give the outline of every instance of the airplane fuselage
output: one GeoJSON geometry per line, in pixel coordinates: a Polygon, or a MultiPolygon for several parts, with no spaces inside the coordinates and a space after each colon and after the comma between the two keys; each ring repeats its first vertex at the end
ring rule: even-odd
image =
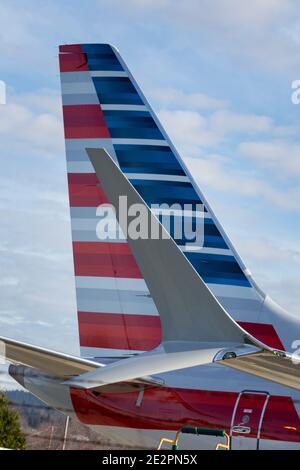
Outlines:
{"type": "MultiPolygon", "coordinates": [[[[162,437],[173,439],[177,431],[184,426],[224,429],[231,436],[231,447],[244,449],[289,448],[300,449],[300,422],[299,417],[300,407],[299,392],[234,370],[229,370],[221,365],[214,364],[207,366],[195,367],[165,374],[161,377],[165,383],[165,386],[151,387],[123,383],[93,390],[76,389],[67,387],[58,380],[32,371],[32,369],[12,366],[10,372],[25,388],[46,402],[103,434],[116,444],[131,447],[156,449],[162,437]],[[15,375],[18,369],[20,376],[15,375]]],[[[199,437],[182,434],[180,438],[180,447],[184,449],[194,448],[212,448],[223,439],[211,437],[199,437]]]]}

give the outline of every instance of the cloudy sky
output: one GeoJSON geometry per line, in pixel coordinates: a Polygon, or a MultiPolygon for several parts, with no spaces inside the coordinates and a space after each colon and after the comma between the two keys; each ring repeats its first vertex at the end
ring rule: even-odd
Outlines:
{"type": "Polygon", "coordinates": [[[0,213],[0,334],[73,353],[78,353],[75,296],[73,272],[57,53],[58,43],[109,42],[117,46],[194,175],[229,235],[262,288],[287,309],[299,315],[300,293],[300,107],[291,103],[291,83],[300,77],[300,14],[297,2],[292,0],[253,0],[249,2],[233,0],[104,0],[26,1],[2,0],[0,6],[0,79],[7,83],[7,104],[0,106],[0,213]]]}

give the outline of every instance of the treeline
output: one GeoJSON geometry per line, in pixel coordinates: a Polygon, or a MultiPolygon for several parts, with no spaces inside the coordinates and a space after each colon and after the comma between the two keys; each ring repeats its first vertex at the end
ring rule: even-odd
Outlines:
{"type": "Polygon", "coordinates": [[[45,423],[52,424],[58,424],[58,422],[63,423],[65,418],[61,413],[50,407],[30,393],[18,390],[14,390],[12,391],[7,391],[6,395],[8,402],[22,417],[27,425],[32,428],[37,429],[40,425],[45,423]]]}

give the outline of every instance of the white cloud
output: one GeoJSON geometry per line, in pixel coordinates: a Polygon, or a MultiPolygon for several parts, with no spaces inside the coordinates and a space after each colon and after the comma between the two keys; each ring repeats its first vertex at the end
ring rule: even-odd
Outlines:
{"type": "Polygon", "coordinates": [[[205,184],[209,186],[220,193],[225,192],[249,198],[261,199],[267,201],[272,204],[277,208],[293,212],[300,212],[300,190],[299,186],[281,189],[274,186],[268,181],[261,176],[255,176],[234,167],[231,160],[227,157],[214,154],[208,154],[204,157],[186,159],[186,162],[195,178],[200,184],[205,184]]]}
{"type": "Polygon", "coordinates": [[[299,316],[299,292],[300,284],[299,280],[300,258],[300,253],[298,247],[293,245],[287,240],[277,239],[259,238],[256,236],[258,227],[254,227],[251,236],[244,234],[243,236],[236,239],[236,246],[246,262],[256,280],[262,289],[270,295],[281,305],[288,311],[299,316]]]}
{"type": "Polygon", "coordinates": [[[273,127],[273,123],[272,119],[266,116],[259,116],[252,114],[247,114],[237,113],[227,110],[217,110],[206,116],[197,111],[191,110],[178,110],[161,109],[158,114],[161,121],[171,138],[173,138],[178,148],[188,156],[199,156],[201,148],[209,147],[214,148],[231,135],[238,134],[251,134],[266,133],[271,131],[273,127]]]}
{"type": "MultiPolygon", "coordinates": [[[[55,114],[49,111],[39,110],[25,104],[18,104],[18,101],[23,101],[19,96],[16,101],[12,96],[9,102],[1,108],[0,119],[0,132],[1,140],[0,144],[2,154],[11,153],[12,149],[17,149],[20,154],[35,153],[41,156],[54,156],[61,153],[63,149],[63,128],[61,118],[55,114]]],[[[44,106],[49,107],[50,98],[46,97],[47,102],[44,106]]],[[[41,95],[37,92],[37,99],[42,100],[41,95]]]]}
{"type": "Polygon", "coordinates": [[[128,4],[132,5],[134,8],[142,10],[149,9],[161,9],[166,7],[170,7],[172,5],[171,0],[128,0],[128,4]]]}
{"type": "Polygon", "coordinates": [[[183,110],[188,109],[189,111],[193,110],[202,109],[215,109],[227,107],[228,103],[224,100],[217,99],[202,93],[186,93],[181,90],[173,88],[161,88],[152,90],[152,97],[157,100],[162,108],[166,108],[171,109],[174,107],[177,109],[183,110]]]}
{"type": "MultiPolygon", "coordinates": [[[[282,20],[285,16],[289,17],[294,8],[295,4],[292,0],[254,0],[250,3],[242,3],[238,0],[202,0],[200,5],[197,0],[191,0],[187,3],[180,0],[127,0],[126,6],[130,11],[130,7],[142,10],[147,9],[151,10],[162,9],[162,13],[166,13],[170,7],[173,11],[172,20],[179,17],[189,19],[188,27],[199,25],[203,23],[208,27],[207,23],[217,25],[224,28],[245,28],[255,30],[271,24],[275,21],[282,20]]],[[[113,0],[109,3],[116,4],[121,4],[120,0],[113,0]]]]}
{"type": "Polygon", "coordinates": [[[299,271],[300,265],[300,251],[296,247],[292,247],[286,244],[285,240],[281,240],[281,245],[269,239],[259,239],[254,237],[248,238],[245,237],[242,242],[243,246],[243,251],[247,257],[252,258],[255,262],[268,263],[272,264],[272,266],[276,263],[282,263],[282,269],[284,266],[284,271],[289,267],[288,269],[291,270],[291,264],[296,265],[299,271]]]}
{"type": "Polygon", "coordinates": [[[229,133],[248,133],[246,134],[259,133],[270,132],[273,126],[273,122],[271,118],[266,116],[261,116],[253,114],[246,114],[238,113],[227,110],[220,110],[212,114],[209,120],[210,126],[214,131],[220,135],[225,135],[229,133]]]}
{"type": "Polygon", "coordinates": [[[299,317],[300,316],[299,301],[300,282],[298,276],[294,277],[288,275],[280,276],[280,268],[277,267],[276,274],[278,278],[275,281],[273,277],[271,281],[268,277],[264,282],[266,290],[272,298],[273,298],[288,311],[293,313],[299,317]]]}
{"type": "Polygon", "coordinates": [[[65,158],[63,148],[63,129],[60,107],[60,99],[56,92],[46,89],[11,96],[8,104],[1,109],[0,122],[0,145],[1,153],[5,158],[5,164],[2,168],[0,182],[0,215],[2,222],[0,228],[0,263],[1,267],[0,284],[0,327],[2,335],[78,354],[78,338],[70,231],[69,211],[67,199],[67,184],[65,174],[65,158]]]}
{"type": "Polygon", "coordinates": [[[3,277],[0,277],[0,286],[10,287],[14,287],[18,286],[19,282],[19,280],[17,277],[11,276],[7,276],[3,277]]]}
{"type": "MultiPolygon", "coordinates": [[[[74,14],[73,8],[58,1],[37,3],[36,1],[29,0],[25,3],[17,0],[3,0],[0,5],[0,51],[2,62],[5,60],[6,67],[9,66],[10,70],[16,72],[21,73],[21,77],[33,75],[33,70],[35,76],[43,77],[53,82],[53,78],[57,72],[57,48],[58,44],[68,42],[80,43],[79,37],[84,35],[84,28],[82,28],[82,16],[74,14]]],[[[85,31],[89,30],[87,23],[85,31]]]]}
{"type": "Polygon", "coordinates": [[[209,46],[210,53],[217,59],[225,54],[233,60],[235,64],[248,65],[250,63],[265,69],[276,69],[277,73],[297,73],[297,62],[299,38],[299,13],[297,3],[293,0],[254,0],[250,2],[243,2],[239,0],[190,0],[186,2],[179,0],[162,0],[144,1],[130,0],[125,3],[118,0],[109,0],[112,9],[120,8],[127,18],[136,18],[136,16],[153,14],[154,20],[162,24],[166,24],[173,29],[174,33],[173,43],[177,41],[180,47],[193,47],[196,53],[202,48],[207,49],[209,46]],[[157,19],[158,7],[160,15],[157,19]]]}
{"type": "Polygon", "coordinates": [[[209,129],[207,121],[201,114],[195,111],[190,111],[176,110],[178,111],[160,110],[158,116],[170,136],[174,141],[180,150],[184,151],[191,156],[198,156],[200,148],[203,147],[214,146],[219,140],[219,136],[209,129]]]}
{"type": "MultiPolygon", "coordinates": [[[[132,39],[135,50],[140,47],[135,38],[141,39],[144,61],[152,46],[144,38],[142,33],[151,34],[153,43],[158,39],[154,36],[157,32],[160,38],[162,30],[167,41],[161,45],[163,49],[176,45],[178,52],[186,47],[194,50],[195,54],[208,52],[217,61],[226,55],[229,61],[234,59],[234,64],[240,63],[244,66],[250,64],[271,69],[276,68],[278,73],[297,73],[298,67],[297,60],[299,39],[299,14],[297,4],[292,0],[253,0],[250,4],[239,0],[190,0],[186,2],[179,0],[100,0],[90,1],[88,9],[79,4],[75,8],[70,2],[60,3],[56,0],[39,4],[31,0],[26,3],[3,0],[0,6],[0,49],[2,61],[4,57],[12,69],[20,71],[28,75],[33,64],[37,67],[36,73],[46,76],[50,69],[54,74],[57,69],[56,48],[59,43],[110,41],[121,46],[133,32],[138,31],[132,39]],[[10,25],[14,26],[12,35],[10,25]]],[[[155,52],[156,56],[162,51],[156,48],[155,52]]]]}
{"type": "Polygon", "coordinates": [[[44,202],[44,211],[37,216],[34,210],[18,210],[0,209],[0,214],[2,222],[0,232],[0,256],[1,272],[6,274],[0,278],[0,329],[2,335],[69,352],[77,353],[78,340],[74,285],[69,220],[64,220],[54,215],[52,209],[48,210],[48,205],[44,202]]]}
{"type": "Polygon", "coordinates": [[[216,110],[205,116],[197,111],[178,110],[172,111],[163,109],[159,113],[159,117],[171,138],[182,155],[187,161],[195,178],[199,177],[202,182],[217,190],[253,198],[262,198],[278,208],[290,211],[300,211],[300,185],[293,185],[291,180],[285,178],[284,185],[277,185],[275,180],[265,176],[265,172],[261,170],[261,166],[270,168],[286,176],[298,176],[300,171],[299,145],[288,141],[284,143],[248,142],[238,145],[237,154],[256,157],[255,164],[251,168],[243,169],[241,158],[225,156],[219,152],[219,147],[232,136],[241,134],[248,135],[263,135],[276,133],[277,129],[271,117],[244,113],[238,113],[228,110],[216,110]]]}
{"type": "Polygon", "coordinates": [[[41,156],[55,156],[63,152],[63,129],[61,115],[58,109],[60,101],[57,94],[50,91],[40,90],[35,93],[14,96],[10,96],[7,104],[1,107],[0,120],[0,133],[1,139],[0,144],[1,152],[6,153],[8,148],[10,153],[14,149],[20,154],[35,153],[41,156]]]}
{"type": "Polygon", "coordinates": [[[278,140],[273,140],[271,141],[250,141],[241,143],[238,148],[239,153],[248,157],[255,161],[258,165],[269,169],[278,176],[286,176],[299,178],[300,174],[300,143],[278,140]]]}
{"type": "Polygon", "coordinates": [[[41,113],[50,114],[60,119],[62,114],[61,101],[61,95],[59,90],[48,88],[42,88],[29,92],[15,93],[8,97],[8,102],[11,102],[31,110],[36,113],[41,113]]]}

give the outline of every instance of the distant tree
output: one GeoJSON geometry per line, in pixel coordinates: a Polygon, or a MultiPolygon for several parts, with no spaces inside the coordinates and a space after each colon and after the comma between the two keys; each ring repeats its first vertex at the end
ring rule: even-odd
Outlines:
{"type": "Polygon", "coordinates": [[[21,429],[19,417],[18,413],[16,411],[9,409],[8,403],[7,399],[4,394],[0,392],[0,447],[23,450],[26,449],[26,440],[24,435],[21,429]]]}

